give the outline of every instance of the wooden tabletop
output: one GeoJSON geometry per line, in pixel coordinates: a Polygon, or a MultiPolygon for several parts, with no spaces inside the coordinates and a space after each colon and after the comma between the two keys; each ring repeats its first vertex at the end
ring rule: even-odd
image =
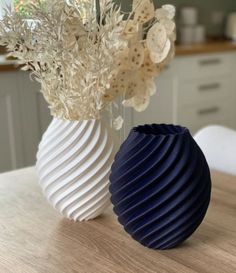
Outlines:
{"type": "Polygon", "coordinates": [[[20,66],[18,65],[16,61],[7,59],[5,56],[0,54],[0,72],[7,72],[20,70],[20,66]]]}
{"type": "Polygon", "coordinates": [[[3,64],[1,65],[0,66],[0,72],[12,72],[20,70],[19,66],[15,64],[3,64]]]}
{"type": "Polygon", "coordinates": [[[217,41],[213,40],[215,41],[206,41],[208,42],[192,45],[177,45],[176,48],[176,56],[184,56],[200,54],[228,52],[236,51],[236,43],[231,41],[221,40],[223,41],[217,41]]]}
{"type": "Polygon", "coordinates": [[[218,173],[213,173],[213,190],[211,206],[204,222],[197,232],[188,241],[178,248],[165,251],[155,251],[143,247],[129,237],[117,222],[113,214],[109,211],[103,216],[95,220],[85,223],[75,223],[60,217],[45,201],[38,186],[34,168],[30,168],[0,175],[0,273],[7,273],[197,273],[236,273],[236,177],[232,177],[218,173]]]}

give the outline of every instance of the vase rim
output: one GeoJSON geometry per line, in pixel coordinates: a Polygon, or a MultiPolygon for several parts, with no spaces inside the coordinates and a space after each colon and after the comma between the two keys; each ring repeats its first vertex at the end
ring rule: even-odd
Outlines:
{"type": "Polygon", "coordinates": [[[189,133],[189,130],[185,127],[179,125],[165,124],[146,124],[144,125],[140,125],[133,128],[131,132],[136,133],[148,136],[161,136],[165,137],[170,136],[179,136],[184,135],[189,133]]]}

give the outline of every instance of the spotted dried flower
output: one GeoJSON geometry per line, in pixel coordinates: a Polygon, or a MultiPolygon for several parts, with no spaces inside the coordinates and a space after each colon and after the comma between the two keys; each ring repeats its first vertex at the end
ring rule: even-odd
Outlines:
{"type": "Polygon", "coordinates": [[[153,1],[149,0],[143,0],[141,1],[134,1],[133,4],[134,16],[134,20],[135,22],[140,24],[144,24],[150,20],[155,16],[155,10],[153,1]]]}
{"type": "Polygon", "coordinates": [[[162,52],[167,42],[168,37],[167,36],[167,32],[165,26],[157,22],[156,24],[152,26],[147,35],[147,48],[148,48],[150,52],[162,52]]]}

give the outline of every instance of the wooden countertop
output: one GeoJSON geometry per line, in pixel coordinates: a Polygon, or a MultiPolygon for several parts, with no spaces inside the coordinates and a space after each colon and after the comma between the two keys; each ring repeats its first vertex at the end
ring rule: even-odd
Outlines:
{"type": "Polygon", "coordinates": [[[18,65],[14,63],[10,63],[4,62],[2,60],[4,55],[7,53],[5,47],[1,46],[0,47],[0,72],[4,72],[15,71],[19,70],[19,66],[16,66],[18,65]]]}
{"type": "Polygon", "coordinates": [[[198,54],[212,53],[227,52],[236,51],[236,43],[234,43],[230,41],[208,41],[208,42],[200,44],[192,45],[177,45],[176,48],[176,56],[186,56],[198,54]]]}
{"type": "Polygon", "coordinates": [[[15,71],[19,70],[19,66],[16,61],[8,60],[6,60],[6,58],[4,54],[2,56],[0,53],[0,72],[4,72],[15,71]]]}
{"type": "Polygon", "coordinates": [[[5,273],[99,273],[211,273],[236,273],[236,178],[219,173],[213,173],[213,191],[211,205],[206,218],[199,230],[188,241],[178,248],[166,251],[156,251],[145,248],[133,240],[124,232],[122,227],[118,224],[114,215],[109,211],[103,216],[95,220],[85,223],[75,223],[60,217],[47,203],[44,199],[39,188],[34,168],[29,168],[0,175],[0,272],[5,273]]]}
{"type": "Polygon", "coordinates": [[[6,72],[17,71],[19,70],[19,66],[15,64],[0,64],[0,72],[6,72]]]}

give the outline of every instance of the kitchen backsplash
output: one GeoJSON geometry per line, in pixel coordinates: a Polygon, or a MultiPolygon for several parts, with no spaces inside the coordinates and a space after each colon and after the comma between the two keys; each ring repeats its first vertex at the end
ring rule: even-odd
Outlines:
{"type": "MultiPolygon", "coordinates": [[[[175,5],[178,10],[182,6],[195,6],[199,9],[200,17],[200,23],[206,25],[208,35],[213,36],[222,36],[224,32],[225,20],[228,14],[233,11],[236,11],[236,0],[190,0],[192,1],[186,0],[155,0],[156,6],[160,6],[164,4],[169,3],[175,5]]],[[[118,2],[122,2],[122,8],[125,10],[129,9],[132,2],[131,0],[115,0],[118,2]]]]}

